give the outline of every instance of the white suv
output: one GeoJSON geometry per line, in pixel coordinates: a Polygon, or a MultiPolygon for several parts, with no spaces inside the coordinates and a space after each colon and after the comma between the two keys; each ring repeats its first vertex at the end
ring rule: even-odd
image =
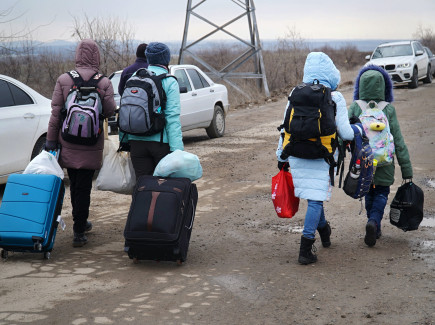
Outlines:
{"type": "Polygon", "coordinates": [[[401,41],[399,42],[392,42],[380,44],[371,55],[366,56],[366,60],[371,60],[365,65],[372,64],[380,66],[388,72],[394,84],[408,84],[408,88],[417,88],[419,80],[423,80],[424,83],[432,83],[431,67],[427,53],[424,50],[422,45],[417,41],[401,41]]]}

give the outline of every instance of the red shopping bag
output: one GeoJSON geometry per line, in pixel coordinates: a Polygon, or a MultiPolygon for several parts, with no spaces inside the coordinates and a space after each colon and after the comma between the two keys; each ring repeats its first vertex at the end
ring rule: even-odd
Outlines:
{"type": "Polygon", "coordinates": [[[295,197],[293,181],[291,173],[281,169],[281,171],[276,175],[272,177],[272,200],[278,217],[283,218],[291,218],[295,215],[298,210],[299,204],[299,198],[295,197]]]}

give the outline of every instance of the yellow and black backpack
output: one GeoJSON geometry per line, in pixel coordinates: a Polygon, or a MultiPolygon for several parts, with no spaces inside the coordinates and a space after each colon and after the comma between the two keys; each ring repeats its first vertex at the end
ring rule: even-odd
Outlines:
{"type": "Polygon", "coordinates": [[[290,104],[286,112],[283,124],[278,127],[278,131],[284,128],[283,148],[282,159],[286,159],[291,156],[308,159],[313,159],[324,158],[332,169],[335,165],[333,155],[337,146],[337,133],[335,120],[336,112],[336,105],[332,98],[330,88],[320,84],[318,80],[314,80],[313,84],[303,83],[294,88],[288,99],[290,104]]]}

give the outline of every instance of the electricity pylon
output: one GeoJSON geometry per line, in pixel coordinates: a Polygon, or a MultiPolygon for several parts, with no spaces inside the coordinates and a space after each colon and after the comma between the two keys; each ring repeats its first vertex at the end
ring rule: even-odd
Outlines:
{"type": "Polygon", "coordinates": [[[192,0],[188,0],[187,3],[186,17],[182,43],[180,51],[178,63],[183,64],[186,54],[188,54],[195,60],[204,66],[208,71],[211,74],[226,81],[230,85],[246,96],[247,95],[239,86],[229,79],[257,79],[259,88],[264,88],[265,95],[268,97],[270,95],[265,72],[261,46],[255,13],[255,6],[253,0],[230,0],[242,8],[244,12],[236,17],[220,26],[212,22],[194,11],[201,5],[208,0],[202,0],[193,5],[192,0]],[[247,45],[248,49],[221,69],[217,70],[190,50],[195,45],[219,31],[224,32],[243,44],[247,45]],[[187,40],[191,15],[214,27],[215,29],[198,39],[187,44],[187,40]],[[250,40],[245,40],[226,29],[230,25],[238,21],[246,16],[250,35],[250,40]],[[253,58],[254,64],[254,71],[250,72],[234,72],[251,58],[253,58]]]}

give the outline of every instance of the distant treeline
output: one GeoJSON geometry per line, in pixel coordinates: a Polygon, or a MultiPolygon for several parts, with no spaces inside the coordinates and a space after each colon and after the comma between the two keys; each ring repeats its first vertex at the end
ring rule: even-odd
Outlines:
{"type": "MultiPolygon", "coordinates": [[[[272,42],[263,42],[263,56],[268,85],[272,97],[284,95],[294,86],[302,80],[305,58],[310,51],[322,51],[329,55],[341,72],[359,69],[365,62],[365,56],[374,50],[361,51],[361,42],[359,47],[351,42],[342,41],[338,42],[317,43],[304,40],[294,35],[272,42]]],[[[74,54],[76,42],[68,42],[44,44],[32,41],[22,41],[5,43],[0,42],[0,73],[13,77],[25,83],[50,99],[55,83],[59,75],[74,68],[74,54]]],[[[115,71],[120,70],[134,62],[137,42],[128,37],[129,33],[123,33],[119,36],[119,29],[114,31],[105,38],[97,34],[83,33],[82,29],[76,33],[82,38],[94,38],[100,47],[101,61],[100,71],[107,75],[115,71]]],[[[209,42],[195,48],[194,53],[214,68],[219,71],[235,58],[246,51],[246,45],[223,42],[209,42]]],[[[233,80],[250,98],[243,97],[229,85],[231,107],[235,107],[251,102],[260,102],[266,98],[259,89],[257,80],[247,79],[233,80]]],[[[173,54],[171,64],[178,64],[179,44],[168,42],[173,54]]],[[[429,33],[421,36],[423,44],[433,48],[435,44],[433,34],[429,33]]],[[[249,60],[236,71],[239,72],[251,72],[255,70],[253,62],[249,60]]],[[[185,62],[197,65],[205,71],[208,70],[188,55],[185,62]]],[[[364,41],[366,45],[370,42],[375,47],[378,41],[364,41]]],[[[215,82],[226,82],[210,75],[215,82]]]]}

